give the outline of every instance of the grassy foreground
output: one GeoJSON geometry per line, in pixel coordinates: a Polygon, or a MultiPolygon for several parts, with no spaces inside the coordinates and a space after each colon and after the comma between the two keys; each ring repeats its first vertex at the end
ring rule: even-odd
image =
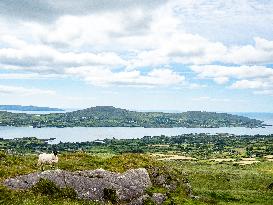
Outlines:
{"type": "MultiPolygon", "coordinates": [[[[273,205],[273,162],[263,162],[255,164],[242,166],[235,166],[229,163],[218,163],[206,161],[185,162],[181,161],[162,162],[147,154],[134,154],[112,155],[102,154],[98,155],[83,153],[68,153],[60,155],[58,167],[59,169],[75,171],[76,170],[81,170],[101,168],[117,172],[123,172],[132,168],[145,167],[149,172],[157,166],[163,172],[167,171],[182,178],[187,178],[191,184],[195,195],[200,196],[200,199],[190,199],[185,195],[183,190],[179,190],[174,193],[170,193],[168,199],[164,204],[228,204],[232,205],[251,204],[264,204],[273,205]]],[[[0,204],[26,204],[30,205],[45,204],[94,204],[96,203],[77,199],[68,195],[49,195],[38,193],[33,190],[25,191],[11,191],[0,184],[0,204]]],[[[8,155],[0,152],[0,182],[7,178],[38,171],[40,170],[36,165],[37,159],[37,155],[8,155]]],[[[167,191],[159,187],[153,187],[146,192],[165,192],[167,191]]],[[[148,201],[147,204],[152,204],[148,201]]]]}

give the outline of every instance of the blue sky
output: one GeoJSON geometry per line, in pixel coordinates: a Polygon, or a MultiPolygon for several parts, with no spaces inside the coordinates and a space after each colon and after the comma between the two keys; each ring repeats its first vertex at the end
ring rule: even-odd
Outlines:
{"type": "Polygon", "coordinates": [[[14,104],[48,106],[66,108],[84,108],[99,105],[108,105],[137,110],[174,110],[178,111],[195,110],[239,112],[273,112],[273,1],[242,0],[238,1],[224,0],[211,1],[179,0],[96,0],[66,1],[50,0],[22,1],[1,0],[0,8],[0,104],[14,104]]]}

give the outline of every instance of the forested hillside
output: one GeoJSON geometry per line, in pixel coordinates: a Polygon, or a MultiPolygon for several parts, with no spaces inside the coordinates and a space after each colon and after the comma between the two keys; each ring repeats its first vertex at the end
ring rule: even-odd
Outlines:
{"type": "Polygon", "coordinates": [[[259,127],[264,126],[263,122],[261,121],[241,116],[224,113],[193,111],[178,113],[148,112],[141,112],[131,111],[110,106],[99,106],[65,113],[56,113],[40,115],[16,113],[5,112],[5,111],[0,112],[0,126],[22,126],[45,127],[74,127],[78,126],[89,127],[204,127],[208,128],[223,127],[259,127]]]}

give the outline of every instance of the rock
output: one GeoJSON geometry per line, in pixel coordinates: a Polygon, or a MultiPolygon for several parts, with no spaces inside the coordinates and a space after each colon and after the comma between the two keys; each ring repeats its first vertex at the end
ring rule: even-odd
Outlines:
{"type": "Polygon", "coordinates": [[[145,189],[151,186],[151,182],[147,170],[142,168],[129,170],[123,174],[111,172],[101,169],[85,171],[72,172],[60,170],[54,170],[46,171],[39,173],[38,172],[25,175],[19,176],[15,178],[11,178],[4,181],[4,185],[12,189],[29,189],[38,182],[41,178],[50,180],[60,187],[69,187],[73,188],[76,192],[79,198],[92,200],[99,201],[103,202],[107,200],[107,194],[114,194],[118,201],[130,201],[136,198],[143,196],[145,189]]]}
{"type": "Polygon", "coordinates": [[[188,181],[184,183],[185,191],[188,196],[192,196],[193,194],[192,188],[189,182],[188,181]]]}
{"type": "Polygon", "coordinates": [[[164,168],[167,170],[163,173],[161,172],[163,171],[156,167],[152,171],[152,180],[154,185],[161,186],[167,189],[172,192],[176,190],[177,186],[179,180],[170,173],[169,168],[164,168]]]}
{"type": "MultiPolygon", "coordinates": [[[[192,187],[188,179],[185,177],[186,173],[180,174],[178,178],[177,174],[173,174],[174,172],[167,167],[164,167],[164,172],[162,168],[154,167],[152,170],[151,175],[152,179],[152,183],[155,185],[163,187],[167,189],[169,193],[175,192],[178,188],[183,188],[185,195],[190,198],[195,199],[199,199],[200,197],[194,195],[193,192],[192,187]]],[[[165,199],[163,200],[166,200],[166,196],[165,199]]]]}
{"type": "Polygon", "coordinates": [[[153,179],[155,180],[155,181],[157,185],[162,185],[166,184],[166,177],[163,175],[159,175],[153,179]]]}
{"type": "Polygon", "coordinates": [[[153,202],[158,205],[164,204],[162,203],[166,200],[166,196],[164,194],[160,193],[155,193],[151,196],[150,196],[147,194],[144,195],[136,199],[135,199],[128,204],[131,205],[141,205],[145,204],[145,202],[149,201],[153,202]]]}
{"type": "Polygon", "coordinates": [[[151,197],[147,194],[146,194],[142,196],[133,200],[128,204],[131,205],[143,205],[145,200],[151,199],[149,198],[151,197]]]}
{"type": "Polygon", "coordinates": [[[65,171],[57,170],[55,171],[46,171],[39,173],[32,173],[27,175],[23,175],[15,178],[11,178],[4,181],[4,185],[12,189],[28,189],[30,188],[38,182],[41,178],[50,180],[57,184],[57,185],[61,187],[65,187],[64,175],[65,171]]]}
{"type": "Polygon", "coordinates": [[[154,193],[152,197],[151,198],[153,202],[159,205],[164,204],[162,203],[166,200],[166,196],[164,194],[160,193],[154,193]]]}
{"type": "Polygon", "coordinates": [[[101,202],[104,203],[108,201],[115,202],[119,204],[142,205],[146,203],[152,203],[162,205],[167,198],[171,197],[169,193],[179,193],[186,197],[194,199],[199,199],[200,197],[194,195],[191,185],[188,179],[181,175],[176,174],[167,167],[161,168],[154,167],[150,170],[151,176],[151,180],[146,169],[141,168],[137,169],[131,169],[124,173],[118,173],[107,171],[102,169],[79,171],[73,172],[61,170],[52,170],[41,172],[32,173],[27,175],[22,175],[15,178],[11,178],[4,181],[4,185],[12,189],[28,189],[34,186],[41,179],[46,179],[51,181],[61,188],[69,187],[75,190],[78,198],[101,202]],[[165,188],[166,192],[165,194],[159,193],[151,193],[145,190],[153,185],[157,187],[165,188]]]}
{"type": "Polygon", "coordinates": [[[184,185],[185,191],[188,197],[192,198],[193,199],[199,199],[200,197],[193,194],[192,186],[191,185],[187,179],[184,180],[184,185]]]}

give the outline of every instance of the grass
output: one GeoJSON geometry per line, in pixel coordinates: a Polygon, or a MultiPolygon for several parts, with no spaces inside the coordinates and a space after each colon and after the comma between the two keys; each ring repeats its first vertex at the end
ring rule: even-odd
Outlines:
{"type": "MultiPolygon", "coordinates": [[[[92,155],[84,153],[67,153],[59,156],[58,168],[60,169],[72,171],[94,169],[101,168],[117,172],[124,172],[129,169],[143,167],[149,169],[155,166],[161,166],[159,162],[151,159],[145,155],[133,155],[131,154],[114,156],[112,155],[92,155]]],[[[2,185],[0,185],[0,204],[26,204],[30,205],[43,204],[95,204],[94,202],[86,201],[68,197],[63,197],[63,194],[53,195],[55,194],[47,194],[51,191],[47,183],[42,183],[42,186],[39,186],[28,191],[11,191],[2,185]]],[[[0,170],[0,182],[7,178],[39,171],[41,170],[36,166],[37,162],[37,156],[33,155],[8,155],[1,153],[0,170]]],[[[107,190],[106,190],[110,201],[115,201],[114,194],[107,190]]],[[[55,191],[59,188],[52,186],[55,191]]],[[[58,193],[62,193],[59,189],[58,193]]],[[[49,169],[50,165],[46,168],[49,169]]]]}
{"type": "Polygon", "coordinates": [[[193,191],[198,195],[210,199],[215,200],[215,203],[220,204],[230,204],[234,205],[245,204],[264,204],[273,205],[273,191],[270,187],[270,185],[273,181],[273,162],[263,162],[256,164],[241,166],[235,166],[231,163],[221,163],[195,162],[177,162],[172,164],[177,168],[186,172],[193,188],[193,191]]]}
{"type": "MultiPolygon", "coordinates": [[[[101,168],[117,172],[123,172],[129,169],[143,167],[151,174],[156,167],[163,174],[169,174],[178,180],[178,187],[175,191],[171,192],[159,186],[154,186],[148,189],[147,193],[151,195],[156,192],[165,193],[168,197],[166,204],[213,204],[246,205],[250,204],[259,205],[273,205],[273,191],[270,185],[273,181],[273,162],[262,162],[255,164],[242,166],[227,162],[221,163],[217,163],[209,161],[185,162],[181,161],[173,162],[164,162],[158,161],[149,155],[141,154],[108,155],[106,154],[88,154],[87,153],[64,153],[59,156],[59,161],[58,168],[71,171],[101,168]],[[197,200],[191,199],[185,195],[185,191],[182,185],[182,181],[186,175],[193,189],[194,194],[201,197],[197,200]]],[[[41,182],[40,186],[27,191],[11,191],[0,184],[0,204],[24,204],[28,205],[45,204],[96,204],[93,202],[76,199],[71,191],[67,190],[61,190],[57,187],[49,186],[48,182],[41,182]],[[59,194],[55,195],[50,193],[50,187],[57,189],[59,194]]],[[[7,178],[30,173],[41,170],[36,166],[37,160],[37,156],[33,155],[7,155],[0,152],[0,182],[7,178]]],[[[109,195],[109,202],[112,198],[115,203],[114,197],[110,191],[106,190],[109,195]]],[[[150,200],[146,204],[153,204],[150,200]]]]}
{"type": "Polygon", "coordinates": [[[40,179],[31,189],[35,194],[39,194],[46,195],[50,197],[57,198],[66,198],[75,199],[77,198],[77,194],[74,189],[73,189],[69,187],[61,188],[57,186],[56,185],[55,183],[46,179],[40,179]]]}

